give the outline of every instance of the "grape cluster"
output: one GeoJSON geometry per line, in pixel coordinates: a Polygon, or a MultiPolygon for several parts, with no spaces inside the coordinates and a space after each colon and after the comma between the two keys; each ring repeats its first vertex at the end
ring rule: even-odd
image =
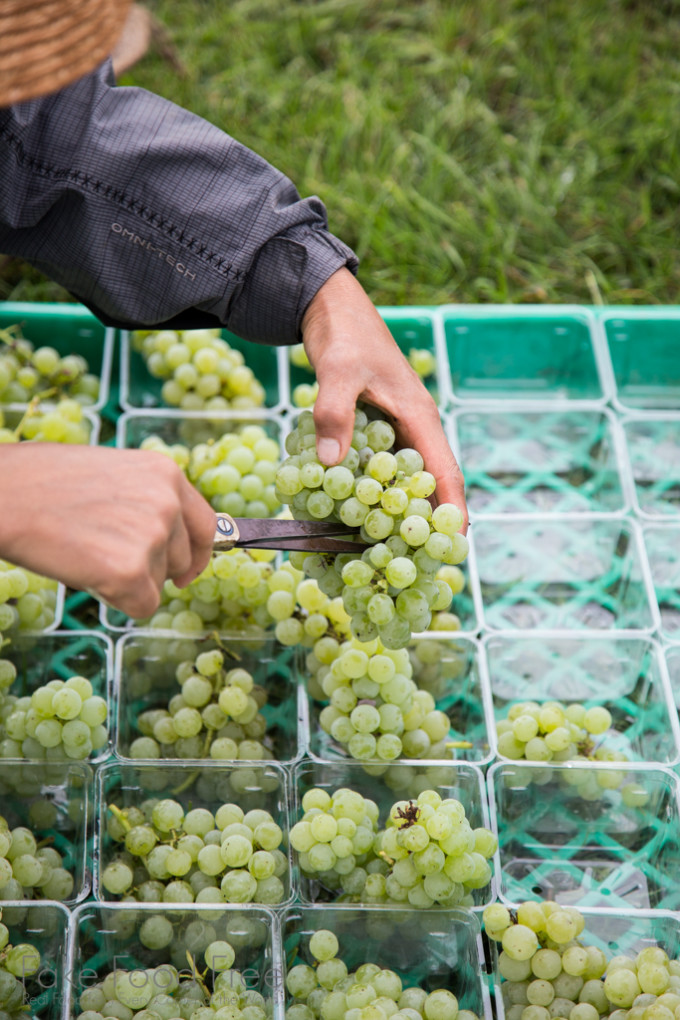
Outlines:
{"type": "Polygon", "coordinates": [[[31,341],[23,337],[18,326],[0,330],[0,403],[25,403],[45,391],[55,391],[60,395],[68,396],[82,405],[90,405],[97,401],[99,393],[99,378],[90,372],[87,361],[78,354],[60,355],[56,349],[48,346],[35,347],[31,341]]]}
{"type": "Polygon", "coordinates": [[[398,800],[391,806],[383,827],[379,827],[379,809],[375,802],[346,787],[331,792],[315,787],[305,793],[302,800],[303,816],[291,829],[290,844],[298,853],[301,872],[320,883],[334,898],[371,904],[398,903],[417,908],[468,906],[474,905],[473,891],[485,887],[492,877],[488,860],[497,851],[497,839],[488,829],[470,827],[463,804],[454,798],[443,798],[433,789],[424,790],[413,800],[398,800]]]}
{"type": "MultiPolygon", "coordinates": [[[[30,828],[22,826],[11,828],[5,818],[0,815],[0,900],[17,900],[37,898],[67,901],[74,889],[74,877],[65,866],[63,857],[53,846],[40,846],[30,828]]],[[[48,809],[52,806],[45,804],[48,809]]]]}
{"type": "Polygon", "coordinates": [[[322,729],[355,759],[390,761],[401,758],[450,758],[447,742],[450,728],[448,715],[437,708],[432,694],[418,688],[412,678],[412,665],[407,649],[394,650],[383,647],[378,639],[364,644],[353,638],[341,642],[331,637],[323,637],[314,646],[313,653],[307,657],[306,666],[311,678],[309,684],[310,693],[330,702],[320,711],[319,722],[322,729]]]}
{"type": "Polygon", "coordinates": [[[332,931],[320,928],[309,937],[308,948],[314,964],[298,963],[288,969],[286,976],[286,989],[294,1001],[286,1007],[286,1020],[307,1020],[320,1016],[327,1020],[342,1020],[348,1016],[375,1017],[385,1016],[403,1020],[478,1020],[474,1012],[459,1009],[458,1000],[450,990],[438,987],[429,992],[418,986],[404,986],[401,977],[394,971],[366,961],[351,972],[339,955],[339,941],[332,931]]]}
{"type": "Polygon", "coordinates": [[[0,907],[0,1009],[9,1020],[24,1020],[27,1014],[25,979],[37,973],[41,964],[41,954],[36,947],[28,943],[11,944],[9,930],[2,920],[3,913],[0,907]]]}
{"type": "Polygon", "coordinates": [[[11,693],[11,684],[17,679],[16,669],[10,661],[0,661],[0,757],[55,761],[83,760],[106,746],[109,736],[107,727],[108,707],[105,699],[94,693],[91,682],[83,676],[73,676],[67,680],[53,679],[33,691],[31,695],[18,696],[11,693]]]}
{"type": "Polygon", "coordinates": [[[265,389],[248,366],[241,352],[233,348],[221,337],[219,329],[202,329],[178,331],[167,330],[157,331],[135,331],[132,335],[132,347],[141,354],[151,375],[164,381],[161,390],[162,399],[166,404],[187,411],[203,410],[210,411],[246,411],[264,406],[265,389]]]}
{"type": "Polygon", "coordinates": [[[37,398],[33,398],[25,412],[21,415],[0,411],[0,443],[15,443],[25,439],[43,442],[57,442],[75,445],[87,445],[90,440],[91,424],[84,415],[82,405],[74,398],[62,398],[54,405],[47,407],[37,398]]]}
{"type": "MultiPolygon", "coordinates": [[[[226,1020],[227,1016],[241,1020],[267,1020],[271,1015],[271,1001],[250,987],[241,972],[231,967],[236,958],[236,948],[226,939],[210,938],[211,925],[197,920],[190,923],[182,933],[192,945],[197,943],[204,967],[200,970],[191,952],[192,970],[186,971],[186,957],[176,965],[164,964],[146,969],[118,970],[109,972],[100,980],[84,989],[79,998],[80,1012],[76,1014],[77,1020],[101,1020],[105,1017],[128,1020],[136,1016],[141,1020],[157,1017],[162,1020],[209,1020],[222,1010],[221,1019],[226,1020]]],[[[151,941],[153,949],[168,944],[178,935],[168,916],[152,915],[141,923],[139,936],[143,946],[151,941]]]]}
{"type": "Polygon", "coordinates": [[[290,505],[294,518],[336,521],[357,529],[368,547],[361,553],[319,554],[291,553],[291,562],[308,576],[317,579],[322,592],[332,597],[340,596],[351,619],[352,634],[363,642],[378,637],[387,648],[404,648],[414,631],[427,630],[435,613],[448,610],[454,593],[447,579],[448,570],[465,559],[469,543],[461,533],[462,512],[452,504],[441,504],[433,511],[428,498],[435,491],[435,478],[424,469],[423,459],[415,449],[392,451],[396,436],[390,424],[380,419],[369,420],[364,410],[357,409],[351,449],[341,464],[326,469],[316,457],[314,420],[311,411],[303,411],[294,430],[285,438],[288,456],[276,473],[276,494],[281,501],[290,505]]]}
{"type": "Polygon", "coordinates": [[[557,701],[547,701],[540,704],[534,700],[515,703],[508,710],[506,718],[497,722],[498,752],[511,760],[524,760],[540,762],[595,759],[607,761],[626,760],[603,747],[597,748],[592,738],[606,734],[612,723],[611,712],[604,706],[587,707],[576,702],[565,705],[557,701]]]}
{"type": "Polygon", "coordinates": [[[585,918],[576,908],[545,902],[523,902],[515,912],[498,903],[485,907],[483,917],[486,935],[502,947],[498,959],[498,969],[503,982],[501,986],[507,1020],[601,1020],[675,1020],[680,1009],[680,961],[674,960],[659,946],[647,946],[635,956],[616,955],[609,958],[596,946],[586,944],[579,936],[587,934],[585,918]]]}
{"type": "MultiPolygon", "coordinates": [[[[16,630],[44,630],[54,623],[58,588],[57,582],[34,573],[24,568],[15,566],[0,558],[0,635],[16,630]]],[[[8,685],[7,675],[9,668],[5,660],[0,660],[0,691],[8,685]]],[[[9,682],[15,678],[13,674],[9,682]]]]}
{"type": "Polygon", "coordinates": [[[262,518],[270,516],[281,509],[275,486],[275,479],[280,460],[279,442],[269,436],[262,426],[255,424],[245,424],[225,433],[215,440],[197,443],[190,447],[181,443],[167,444],[160,436],[150,435],[142,441],[141,448],[163,453],[175,461],[185,472],[188,478],[217,511],[228,513],[236,517],[262,518]]]}
{"type": "Polygon", "coordinates": [[[215,760],[273,760],[273,752],[263,743],[268,723],[260,710],[268,702],[266,689],[255,684],[251,673],[240,667],[224,669],[224,653],[219,648],[198,653],[196,660],[186,660],[177,666],[176,677],[181,689],[170,699],[167,708],[148,709],[139,716],[138,725],[142,735],[134,740],[130,747],[130,756],[137,759],[162,758],[200,759],[209,757],[215,760]]]}
{"type": "Polygon", "coordinates": [[[229,632],[234,635],[260,637],[275,624],[265,605],[270,593],[269,582],[275,569],[273,562],[277,553],[267,550],[236,548],[225,552],[214,553],[202,573],[185,588],[180,589],[170,580],[166,581],[162,590],[160,606],[152,618],[138,623],[156,630],[170,630],[185,638],[197,637],[208,631],[229,632]]]}
{"type": "Polygon", "coordinates": [[[270,812],[263,809],[244,811],[235,803],[223,803],[214,813],[202,806],[185,812],[181,803],[171,798],[145,800],[140,806],[121,809],[114,804],[108,804],[107,831],[112,840],[125,848],[105,865],[100,883],[107,894],[145,902],[186,903],[280,903],[285,897],[289,871],[287,855],[280,849],[284,834],[270,812]]]}

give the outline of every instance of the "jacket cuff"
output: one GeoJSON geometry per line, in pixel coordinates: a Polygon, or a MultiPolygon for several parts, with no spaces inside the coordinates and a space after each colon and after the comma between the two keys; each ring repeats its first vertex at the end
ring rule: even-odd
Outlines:
{"type": "Polygon", "coordinates": [[[321,286],[339,269],[345,267],[355,274],[358,268],[358,259],[352,250],[337,238],[322,228],[314,229],[307,226],[299,226],[289,230],[286,234],[272,239],[260,250],[243,286],[230,305],[227,324],[231,331],[248,340],[273,345],[289,345],[301,340],[301,322],[308,305],[321,286]]]}

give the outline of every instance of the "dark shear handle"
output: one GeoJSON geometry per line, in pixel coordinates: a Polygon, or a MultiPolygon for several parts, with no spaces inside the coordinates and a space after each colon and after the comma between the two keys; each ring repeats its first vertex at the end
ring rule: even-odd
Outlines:
{"type": "Polygon", "coordinates": [[[217,551],[223,551],[233,549],[238,542],[240,537],[238,526],[232,517],[226,513],[217,513],[216,528],[213,544],[213,549],[217,551]]]}

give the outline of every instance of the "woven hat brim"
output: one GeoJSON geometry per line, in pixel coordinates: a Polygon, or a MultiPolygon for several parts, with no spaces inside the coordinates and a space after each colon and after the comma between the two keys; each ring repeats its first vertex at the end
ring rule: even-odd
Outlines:
{"type": "Polygon", "coordinates": [[[0,107],[35,98],[57,91],[91,71],[109,56],[123,28],[131,0],[0,0],[0,107]]]}

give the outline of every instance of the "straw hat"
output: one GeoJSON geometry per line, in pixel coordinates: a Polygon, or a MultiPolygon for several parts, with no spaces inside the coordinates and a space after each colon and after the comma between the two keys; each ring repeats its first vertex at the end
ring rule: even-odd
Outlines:
{"type": "Polygon", "coordinates": [[[129,8],[129,0],[0,0],[0,107],[55,92],[86,74],[110,55],[123,28],[129,8]]]}

